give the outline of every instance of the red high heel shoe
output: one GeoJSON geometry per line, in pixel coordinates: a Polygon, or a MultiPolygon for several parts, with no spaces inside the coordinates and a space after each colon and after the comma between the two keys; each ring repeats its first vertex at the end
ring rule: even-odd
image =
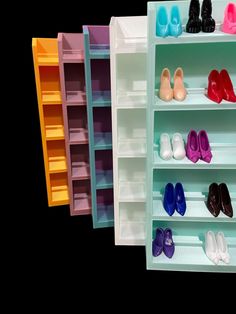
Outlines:
{"type": "Polygon", "coordinates": [[[209,75],[208,80],[208,93],[207,91],[208,98],[215,102],[220,103],[223,99],[223,95],[221,78],[220,74],[217,70],[213,70],[209,75]]]}
{"type": "Polygon", "coordinates": [[[227,71],[228,70],[223,69],[220,73],[221,82],[222,86],[223,99],[224,99],[230,102],[236,102],[236,97],[233,86],[231,79],[227,71]]]}

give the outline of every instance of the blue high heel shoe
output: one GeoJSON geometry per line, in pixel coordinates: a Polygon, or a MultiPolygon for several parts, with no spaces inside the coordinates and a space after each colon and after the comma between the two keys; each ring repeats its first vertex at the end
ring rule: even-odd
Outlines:
{"type": "Polygon", "coordinates": [[[182,34],[182,24],[180,16],[180,14],[178,6],[173,6],[171,9],[170,17],[169,28],[169,35],[174,37],[178,37],[179,36],[182,34]]]}
{"type": "Polygon", "coordinates": [[[164,208],[170,217],[171,216],[174,214],[176,204],[175,197],[175,191],[174,187],[172,183],[168,183],[165,188],[165,192],[164,196],[163,205],[164,208]]]}
{"type": "Polygon", "coordinates": [[[184,215],[186,211],[186,203],[184,191],[183,186],[181,183],[177,183],[175,186],[175,194],[176,206],[176,210],[180,215],[184,216],[184,215]]]}
{"type": "Polygon", "coordinates": [[[169,25],[167,11],[165,7],[164,6],[160,6],[157,12],[156,17],[156,36],[163,37],[163,38],[168,36],[169,32],[169,25]]]}

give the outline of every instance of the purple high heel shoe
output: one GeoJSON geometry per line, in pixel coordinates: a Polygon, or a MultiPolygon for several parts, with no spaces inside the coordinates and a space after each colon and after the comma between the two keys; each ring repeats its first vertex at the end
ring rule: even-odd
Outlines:
{"type": "Polygon", "coordinates": [[[161,228],[157,228],[156,230],[156,234],[155,238],[152,243],[152,253],[154,257],[155,257],[159,256],[162,252],[163,251],[164,239],[164,230],[161,228]]]}
{"type": "Polygon", "coordinates": [[[188,135],[186,151],[186,156],[187,154],[188,159],[195,163],[201,158],[201,156],[199,148],[199,143],[198,136],[195,130],[190,130],[189,134],[188,135]]]}
{"type": "Polygon", "coordinates": [[[198,135],[198,139],[201,156],[201,159],[206,162],[209,163],[211,162],[212,156],[211,150],[209,142],[208,136],[205,130],[201,130],[198,135]]]}
{"type": "Polygon", "coordinates": [[[170,228],[166,228],[164,232],[164,244],[163,249],[164,253],[168,258],[172,258],[172,257],[174,254],[175,249],[175,245],[172,236],[172,230],[170,228]]]}

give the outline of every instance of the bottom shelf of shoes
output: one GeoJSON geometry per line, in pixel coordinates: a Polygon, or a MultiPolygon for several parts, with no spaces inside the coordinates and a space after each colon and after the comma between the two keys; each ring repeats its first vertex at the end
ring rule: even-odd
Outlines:
{"type": "Polygon", "coordinates": [[[153,238],[155,235],[156,228],[171,228],[173,235],[173,240],[175,244],[175,251],[172,258],[167,258],[164,253],[154,258],[151,251],[148,253],[152,256],[149,263],[149,269],[170,270],[199,271],[236,272],[236,227],[232,224],[223,223],[219,225],[215,224],[210,225],[206,223],[186,222],[183,224],[176,222],[153,221],[153,238]],[[205,253],[205,233],[211,229],[214,233],[221,231],[224,233],[230,257],[230,262],[228,265],[221,260],[217,266],[210,260],[208,258],[205,253]]]}

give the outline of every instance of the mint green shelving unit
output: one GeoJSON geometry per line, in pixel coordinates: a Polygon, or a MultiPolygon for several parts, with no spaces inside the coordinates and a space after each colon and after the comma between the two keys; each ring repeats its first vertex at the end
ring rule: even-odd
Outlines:
{"type": "Polygon", "coordinates": [[[226,68],[229,72],[235,87],[236,79],[236,36],[220,32],[224,11],[228,1],[218,0],[212,1],[213,7],[213,16],[216,21],[216,32],[209,34],[204,33],[194,34],[188,34],[184,32],[179,38],[168,37],[163,39],[155,36],[157,8],[164,4],[169,12],[173,5],[178,5],[181,14],[184,30],[188,19],[189,1],[178,1],[152,2],[148,3],[148,95],[147,128],[147,226],[146,246],[147,264],[148,269],[166,270],[218,272],[236,272],[236,105],[225,101],[219,105],[209,100],[205,94],[208,81],[208,74],[215,68],[219,70],[226,68]],[[179,161],[172,159],[166,162],[159,157],[159,141],[161,133],[166,132],[172,137],[173,133],[180,132],[185,140],[190,129],[200,130],[205,129],[208,133],[213,155],[212,163],[208,164],[201,161],[195,164],[186,159],[179,161]],[[168,66],[173,77],[175,69],[179,66],[183,68],[185,76],[184,80],[188,93],[186,100],[182,102],[172,101],[167,103],[160,100],[157,95],[160,84],[160,76],[163,68],[168,66]],[[217,218],[212,216],[205,205],[209,186],[213,182],[226,182],[229,189],[234,210],[234,218],[229,218],[221,213],[217,218]],[[231,259],[228,265],[222,262],[218,265],[214,265],[207,257],[205,253],[205,234],[208,230],[224,232],[227,242],[231,259]],[[179,181],[183,184],[186,196],[187,208],[184,218],[176,213],[171,218],[165,211],[162,203],[165,185],[169,182],[175,183],[179,181]],[[152,257],[152,242],[157,227],[170,227],[173,232],[173,237],[175,244],[175,254],[170,260],[163,254],[157,257],[152,257]]]}

